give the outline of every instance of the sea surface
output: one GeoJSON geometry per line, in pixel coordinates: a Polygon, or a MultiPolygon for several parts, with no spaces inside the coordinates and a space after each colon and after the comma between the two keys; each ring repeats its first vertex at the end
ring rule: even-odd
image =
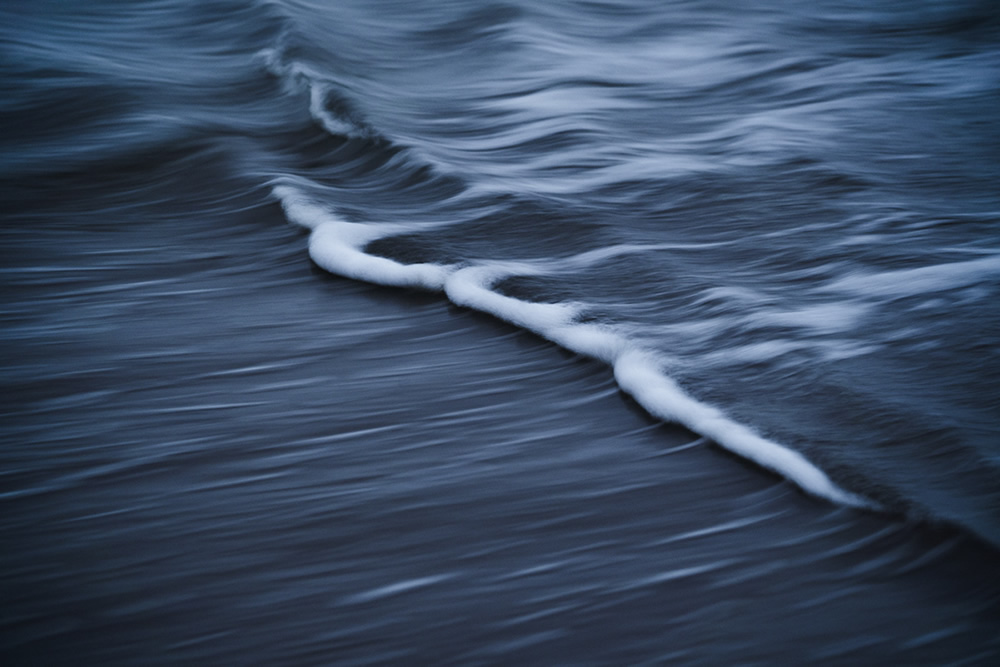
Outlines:
{"type": "Polygon", "coordinates": [[[379,664],[999,664],[1000,655],[1000,9],[993,0],[901,1],[235,0],[4,0],[0,7],[0,657],[2,665],[379,664]]]}

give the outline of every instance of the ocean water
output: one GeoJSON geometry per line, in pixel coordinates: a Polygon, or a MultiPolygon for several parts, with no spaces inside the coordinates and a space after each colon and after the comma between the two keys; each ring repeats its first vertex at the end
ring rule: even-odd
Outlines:
{"type": "Polygon", "coordinates": [[[4,664],[374,663],[997,664],[1000,648],[1000,12],[992,2],[762,2],[265,0],[86,2],[9,0],[0,6],[0,340],[3,425],[0,429],[0,655],[4,664]]]}

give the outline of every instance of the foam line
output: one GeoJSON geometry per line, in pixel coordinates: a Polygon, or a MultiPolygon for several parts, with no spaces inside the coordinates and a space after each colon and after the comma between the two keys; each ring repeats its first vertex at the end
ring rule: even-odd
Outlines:
{"type": "Polygon", "coordinates": [[[445,292],[449,299],[459,305],[490,313],[499,318],[524,328],[539,332],[564,326],[573,320],[579,313],[581,309],[578,305],[563,303],[558,304],[527,302],[503,295],[490,289],[495,282],[509,274],[495,267],[486,267],[478,266],[461,270],[451,276],[445,285],[445,292]]]}
{"type": "Polygon", "coordinates": [[[364,252],[365,245],[375,239],[425,227],[405,225],[367,225],[343,221],[290,186],[278,185],[273,190],[290,220],[312,230],[309,245],[310,256],[324,269],[342,276],[388,286],[415,287],[442,292],[455,304],[484,312],[531,331],[571,351],[611,364],[617,384],[654,417],[683,425],[739,455],[781,475],[809,493],[842,504],[857,507],[877,508],[872,502],[838,487],[827,475],[798,452],[764,438],[747,427],[728,418],[721,411],[690,396],[663,372],[661,359],[606,324],[581,323],[577,319],[586,307],[579,303],[534,303],[503,295],[491,289],[499,280],[516,273],[519,262],[485,262],[471,266],[450,266],[427,263],[405,264],[364,252]]]}
{"type": "Polygon", "coordinates": [[[789,479],[808,492],[847,505],[859,507],[872,507],[872,503],[835,485],[827,475],[798,452],[761,437],[748,428],[729,419],[718,409],[698,401],[685,393],[676,383],[661,372],[655,359],[640,350],[632,350],[621,355],[614,365],[615,378],[622,389],[634,397],[650,414],[664,420],[680,423],[694,431],[713,440],[727,449],[789,479]]]}
{"type": "Polygon", "coordinates": [[[412,225],[386,225],[378,226],[347,222],[339,219],[326,209],[311,202],[290,186],[280,185],[273,188],[273,192],[280,200],[288,218],[295,223],[313,230],[309,240],[309,252],[312,259],[325,270],[349,278],[388,286],[421,288],[436,291],[442,290],[450,268],[432,263],[403,264],[387,258],[371,255],[363,251],[363,247],[375,239],[412,230],[412,225]]]}
{"type": "Polygon", "coordinates": [[[328,271],[347,277],[388,286],[411,287],[433,290],[439,290],[443,287],[448,271],[446,267],[434,264],[402,264],[387,258],[370,255],[358,249],[355,245],[344,241],[343,228],[335,223],[327,223],[316,228],[310,237],[309,248],[310,255],[317,264],[328,271]]]}

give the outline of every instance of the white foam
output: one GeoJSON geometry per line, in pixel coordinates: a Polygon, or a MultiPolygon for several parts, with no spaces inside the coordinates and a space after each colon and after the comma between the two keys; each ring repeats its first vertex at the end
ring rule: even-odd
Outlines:
{"type": "Polygon", "coordinates": [[[789,353],[812,348],[812,343],[776,339],[719,349],[702,355],[698,359],[700,363],[716,366],[724,366],[736,364],[755,363],[766,361],[772,361],[789,353]]]}
{"type": "Polygon", "coordinates": [[[490,313],[504,320],[539,333],[564,326],[580,313],[580,307],[574,304],[560,303],[556,304],[527,302],[500,294],[490,289],[495,282],[507,275],[496,267],[477,266],[463,269],[452,275],[445,285],[445,291],[450,300],[459,305],[490,313]]]}
{"type": "Polygon", "coordinates": [[[364,138],[370,136],[370,132],[365,128],[348,119],[336,116],[327,109],[326,102],[330,87],[310,79],[309,84],[310,102],[309,107],[310,115],[329,133],[336,136],[344,136],[352,138],[364,138]]]}
{"type": "MultiPolygon", "coordinates": [[[[339,219],[328,209],[317,204],[303,194],[297,189],[288,185],[280,184],[273,187],[272,192],[280,202],[288,219],[295,224],[310,229],[315,229],[325,223],[333,223],[342,225],[345,230],[353,229],[357,242],[362,242],[362,237],[369,241],[384,235],[380,227],[355,223],[347,223],[339,219]]],[[[390,230],[391,234],[396,230],[390,230]]]]}
{"type": "Polygon", "coordinates": [[[282,80],[286,90],[296,90],[305,87],[309,94],[309,112],[313,119],[332,135],[354,138],[363,138],[371,136],[370,130],[350,119],[337,116],[327,108],[327,99],[334,87],[323,80],[323,75],[315,69],[298,62],[286,63],[281,52],[275,49],[263,49],[256,54],[270,73],[282,80]]]}
{"type": "Polygon", "coordinates": [[[856,302],[836,302],[811,305],[796,309],[770,312],[766,310],[748,319],[757,323],[808,329],[820,334],[832,334],[855,329],[872,308],[869,304],[856,302]]]}
{"type": "Polygon", "coordinates": [[[892,298],[914,296],[969,286],[1000,275],[1000,255],[992,255],[979,259],[941,264],[911,269],[903,269],[871,274],[852,274],[834,281],[822,288],[827,291],[847,292],[863,296],[875,296],[892,298]]]}
{"type": "Polygon", "coordinates": [[[495,292],[491,288],[497,281],[511,274],[495,265],[465,268],[450,275],[445,285],[445,291],[450,300],[457,304],[485,312],[534,332],[572,351],[610,363],[614,361],[628,345],[628,341],[609,327],[597,324],[576,322],[576,318],[585,310],[583,304],[565,303],[544,303],[528,302],[495,292]]]}
{"type": "Polygon", "coordinates": [[[309,246],[311,257],[325,269],[342,276],[383,285],[417,287],[444,292],[455,304],[485,312],[538,334],[574,352],[610,363],[619,386],[655,417],[683,425],[763,467],[783,475],[809,493],[851,506],[874,507],[871,502],[837,487],[828,476],[799,453],[760,436],[752,430],[727,418],[721,411],[688,395],[662,371],[662,361],[611,326],[576,321],[586,306],[578,303],[531,303],[495,292],[493,286],[521,265],[515,262],[499,262],[460,267],[427,263],[405,264],[364,253],[363,246],[375,239],[419,228],[408,225],[366,225],[343,221],[327,209],[316,204],[290,185],[278,185],[273,190],[290,220],[312,230],[309,246]]]}
{"type": "Polygon", "coordinates": [[[626,338],[607,326],[592,324],[575,323],[550,332],[546,337],[564,347],[583,355],[588,356],[612,364],[620,357],[623,352],[631,347],[631,343],[626,338]]]}
{"type": "Polygon", "coordinates": [[[313,203],[292,187],[280,184],[272,189],[281,202],[287,216],[292,222],[313,230],[309,240],[309,252],[313,260],[325,270],[350,278],[387,286],[414,287],[437,291],[442,289],[450,268],[433,263],[403,264],[387,258],[368,254],[363,251],[364,246],[376,239],[412,230],[414,227],[406,225],[368,225],[343,221],[326,209],[313,203]]]}
{"type": "Polygon", "coordinates": [[[310,256],[320,266],[330,272],[351,278],[388,286],[423,288],[436,291],[442,288],[448,273],[448,268],[440,265],[427,263],[403,264],[387,258],[367,254],[351,241],[356,237],[350,223],[325,223],[314,229],[309,241],[310,256]]]}
{"type": "Polygon", "coordinates": [[[674,382],[660,371],[656,359],[644,351],[637,350],[623,353],[614,365],[615,378],[622,389],[630,394],[651,414],[662,419],[679,423],[702,435],[707,436],[725,448],[791,480],[808,492],[849,506],[870,507],[871,503],[836,486],[827,475],[797,452],[761,437],[748,428],[729,419],[720,411],[689,396],[674,382]]]}

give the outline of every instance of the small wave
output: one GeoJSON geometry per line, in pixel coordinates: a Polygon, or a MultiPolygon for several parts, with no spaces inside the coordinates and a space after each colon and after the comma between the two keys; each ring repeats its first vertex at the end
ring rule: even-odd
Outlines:
{"type": "Polygon", "coordinates": [[[325,81],[322,74],[309,66],[296,62],[286,63],[279,50],[266,49],[259,52],[257,56],[269,72],[283,81],[286,87],[292,90],[305,89],[309,95],[309,113],[317,123],[332,135],[348,138],[371,139],[377,136],[374,130],[367,125],[353,108],[349,101],[336,93],[336,88],[332,83],[325,81]]]}
{"type": "Polygon", "coordinates": [[[443,293],[455,304],[484,312],[531,331],[571,351],[611,364],[618,385],[654,417],[683,425],[739,455],[792,481],[806,492],[845,505],[875,509],[873,502],[838,487],[825,473],[798,452],[764,438],[742,424],[736,423],[716,408],[694,399],[662,371],[663,360],[608,325],[578,321],[587,306],[579,303],[539,303],[524,301],[493,290],[499,281],[512,275],[512,263],[486,262],[470,265],[447,265],[431,263],[404,264],[365,252],[366,246],[376,239],[429,228],[425,225],[390,224],[370,225],[344,221],[291,185],[279,184],[272,189],[290,221],[312,230],[309,243],[310,256],[323,269],[345,277],[388,286],[419,288],[443,293]]]}

